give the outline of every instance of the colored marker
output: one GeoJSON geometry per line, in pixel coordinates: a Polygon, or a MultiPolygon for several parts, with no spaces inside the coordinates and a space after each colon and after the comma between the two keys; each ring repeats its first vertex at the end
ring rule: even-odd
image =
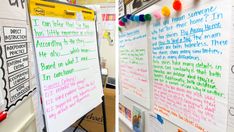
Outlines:
{"type": "Polygon", "coordinates": [[[7,112],[3,111],[5,112],[0,112],[0,122],[1,122],[6,119],[7,115],[7,112]]]}

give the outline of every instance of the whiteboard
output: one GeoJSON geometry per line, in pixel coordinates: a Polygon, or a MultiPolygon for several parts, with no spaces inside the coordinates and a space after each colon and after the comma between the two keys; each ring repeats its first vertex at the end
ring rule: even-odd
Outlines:
{"type": "Polygon", "coordinates": [[[148,55],[148,48],[147,43],[148,45],[146,30],[146,26],[144,25],[139,25],[136,27],[120,32],[119,37],[119,62],[120,80],[120,84],[121,88],[123,91],[123,95],[147,108],[150,108],[150,95],[149,86],[149,82],[148,55]]]}
{"type": "Polygon", "coordinates": [[[152,50],[153,84],[154,97],[153,112],[158,113],[165,117],[167,119],[190,131],[209,131],[216,132],[226,130],[227,124],[227,113],[229,73],[229,64],[231,37],[230,31],[231,21],[227,21],[231,16],[231,10],[230,1],[222,1],[216,0],[184,11],[179,15],[174,14],[167,19],[165,18],[160,21],[153,20],[150,26],[150,31],[152,50]]]}
{"type": "Polygon", "coordinates": [[[43,103],[43,107],[46,121],[46,127],[49,132],[66,130],[65,129],[73,123],[102,102],[103,91],[101,81],[99,61],[96,34],[95,21],[79,21],[71,19],[36,16],[31,16],[34,43],[38,68],[40,85],[43,103]]]}
{"type": "MultiPolygon", "coordinates": [[[[151,105],[148,111],[152,111],[155,114],[159,114],[171,123],[164,124],[165,131],[175,131],[169,128],[169,126],[178,126],[188,131],[197,131],[201,130],[208,131],[228,131],[227,127],[229,124],[229,131],[233,131],[233,102],[232,104],[233,96],[233,69],[233,62],[231,59],[233,48],[231,34],[234,34],[231,30],[233,26],[230,20],[232,17],[231,5],[233,5],[230,0],[225,1],[217,0],[192,1],[186,0],[182,0],[183,8],[182,13],[176,13],[172,7],[172,1],[168,0],[158,2],[140,13],[142,14],[151,13],[157,9],[160,11],[161,7],[167,5],[171,10],[171,15],[168,19],[164,18],[159,21],[153,18],[149,26],[147,26],[147,34],[149,38],[148,42],[149,52],[152,52],[149,56],[149,62],[150,76],[149,80],[153,82],[154,87],[150,85],[150,92],[152,92],[151,105]],[[159,57],[166,58],[170,55],[172,58],[179,55],[172,51],[181,51],[181,56],[174,60],[174,62],[179,61],[184,62],[181,64],[197,63],[201,63],[200,67],[205,66],[204,64],[209,64],[207,72],[211,71],[217,74],[206,74],[200,75],[200,77],[209,78],[211,83],[213,83],[217,92],[212,94],[210,93],[205,93],[202,91],[198,94],[193,90],[178,86],[171,81],[166,83],[165,76],[160,77],[164,71],[167,76],[167,79],[170,79],[170,74],[173,74],[172,59],[164,59],[172,62],[170,63],[167,61],[162,62],[159,57]],[[190,28],[196,29],[197,28],[204,28],[206,23],[206,28],[215,23],[217,24],[216,28],[210,28],[209,30],[197,33],[197,41],[194,41],[194,35],[189,36],[187,40],[184,34],[182,39],[175,35],[180,35],[182,31],[190,30],[190,28]],[[182,110],[176,106],[186,101],[183,97],[187,95],[191,97],[190,101],[194,106],[190,106],[193,111],[190,110],[190,115],[186,114],[177,114],[186,111],[187,109],[182,110]],[[184,45],[182,40],[199,44],[200,42],[200,46],[187,49],[187,57],[191,59],[180,59],[182,58],[187,58],[182,54],[186,54],[179,45],[184,45]],[[198,106],[195,101],[200,101],[204,104],[200,112],[206,111],[206,115],[194,112],[196,109],[198,112],[198,106]],[[198,19],[202,19],[204,23],[199,22],[199,20],[191,26],[189,23],[193,19],[198,19]],[[197,50],[197,52],[202,48],[203,45],[205,47],[202,53],[189,53],[188,51],[197,50]],[[224,42],[218,46],[217,41],[213,41],[213,47],[212,44],[212,39],[224,42]],[[200,57],[198,60],[191,60],[194,56],[200,57]],[[172,97],[180,94],[179,98],[172,97]],[[189,14],[195,17],[188,18],[189,14]],[[169,45],[174,46],[175,47],[170,49],[169,45]],[[208,10],[213,11],[210,15],[208,10]],[[212,50],[208,49],[215,49],[212,55],[212,50]],[[194,94],[194,96],[190,96],[189,93],[194,94]],[[202,14],[202,13],[205,9],[206,13],[202,14]],[[198,40],[200,36],[202,40],[198,40]],[[198,100],[191,101],[193,99],[197,99],[198,100]],[[226,119],[228,115],[230,119],[226,119]],[[218,13],[220,16],[216,17],[218,13]],[[206,39],[202,39],[205,37],[206,35],[206,39]],[[228,103],[228,98],[229,100],[229,106],[228,103]]],[[[131,106],[139,103],[135,100],[131,100],[125,97],[121,91],[120,96],[120,102],[127,106],[131,106]]],[[[145,130],[149,130],[150,128],[149,123],[146,123],[145,130]]],[[[133,25],[135,25],[130,21],[126,26],[127,28],[133,25]]],[[[183,81],[185,79],[180,76],[179,81],[183,81]]],[[[198,75],[196,69],[193,74],[198,75]]],[[[183,74],[174,74],[178,76],[183,74]]],[[[187,85],[186,81],[183,86],[187,85]]]]}

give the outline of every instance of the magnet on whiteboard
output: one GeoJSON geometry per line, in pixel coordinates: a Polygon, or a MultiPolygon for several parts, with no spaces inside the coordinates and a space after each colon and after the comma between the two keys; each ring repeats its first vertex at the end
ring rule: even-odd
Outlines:
{"type": "Polygon", "coordinates": [[[145,22],[145,19],[143,14],[141,14],[140,16],[139,14],[139,19],[141,22],[145,22]]]}
{"type": "Polygon", "coordinates": [[[123,18],[122,16],[121,21],[125,23],[127,22],[127,19],[124,17],[123,18]]]}
{"type": "Polygon", "coordinates": [[[129,20],[132,15],[131,14],[127,14],[126,16],[127,20],[128,18],[129,20]]]}
{"type": "Polygon", "coordinates": [[[159,11],[158,12],[157,10],[153,12],[153,16],[157,19],[161,19],[161,15],[159,11]]]}
{"type": "Polygon", "coordinates": [[[119,32],[123,31],[122,30],[122,28],[120,27],[118,27],[119,32]]]}
{"type": "Polygon", "coordinates": [[[139,16],[134,16],[134,21],[139,22],[140,20],[139,16]]]}
{"type": "Polygon", "coordinates": [[[125,23],[120,20],[119,21],[119,25],[121,26],[125,26],[125,23]]]}
{"type": "Polygon", "coordinates": [[[134,21],[134,15],[131,15],[130,18],[130,20],[134,21]]]}
{"type": "Polygon", "coordinates": [[[174,0],[173,5],[173,9],[178,12],[182,10],[182,4],[180,0],[174,0]]]}
{"type": "Polygon", "coordinates": [[[145,14],[144,17],[145,21],[150,21],[151,19],[152,18],[150,14],[145,14]]]}
{"type": "Polygon", "coordinates": [[[170,15],[170,11],[171,12],[169,8],[166,6],[164,6],[161,11],[163,13],[161,14],[167,17],[171,16],[170,15]]]}

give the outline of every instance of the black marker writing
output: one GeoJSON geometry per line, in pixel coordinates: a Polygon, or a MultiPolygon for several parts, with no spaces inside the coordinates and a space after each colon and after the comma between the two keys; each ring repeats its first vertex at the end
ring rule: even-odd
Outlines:
{"type": "Polygon", "coordinates": [[[234,75],[234,64],[231,68],[231,71],[234,75]]]}
{"type": "Polygon", "coordinates": [[[229,110],[229,114],[232,116],[234,116],[234,107],[230,107],[229,110]]]}
{"type": "Polygon", "coordinates": [[[24,9],[25,0],[9,0],[9,4],[12,6],[16,6],[19,7],[20,5],[19,4],[21,3],[21,7],[24,9]]]}

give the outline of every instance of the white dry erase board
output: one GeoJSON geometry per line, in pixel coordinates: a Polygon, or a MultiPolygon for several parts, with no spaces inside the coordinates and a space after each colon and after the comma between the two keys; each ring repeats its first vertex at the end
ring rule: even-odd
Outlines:
{"type": "MultiPolygon", "coordinates": [[[[175,12],[172,7],[172,1],[168,0],[157,2],[156,6],[153,6],[140,13],[151,13],[156,9],[161,10],[162,6],[167,5],[171,10],[171,16],[167,18],[162,17],[161,20],[152,19],[150,23],[146,25],[148,40],[148,46],[151,53],[149,57],[150,77],[150,92],[152,92],[152,96],[151,101],[152,103],[150,111],[160,115],[171,122],[188,131],[210,131],[214,132],[227,131],[233,131],[233,118],[234,114],[233,109],[234,108],[233,101],[233,48],[232,36],[233,23],[231,19],[233,15],[232,7],[233,3],[231,0],[214,0],[194,1],[182,0],[183,8],[182,12],[178,13],[175,12]]],[[[126,101],[128,99],[122,96],[121,99],[128,106],[139,102],[136,101],[132,102],[126,101]]]]}
{"type": "Polygon", "coordinates": [[[96,31],[94,17],[94,11],[86,8],[66,5],[57,3],[45,2],[32,2],[30,4],[31,21],[33,33],[34,43],[38,68],[40,86],[47,131],[52,132],[63,131],[84,115],[97,106],[102,102],[103,91],[100,70],[99,59],[96,35],[96,31]]]}
{"type": "Polygon", "coordinates": [[[146,26],[144,25],[140,25],[137,27],[135,27],[119,33],[119,60],[120,82],[120,86],[122,90],[124,96],[125,96],[134,101],[147,108],[150,108],[150,96],[149,85],[148,54],[148,45],[147,47],[148,42],[146,30],[146,26]]]}
{"type": "Polygon", "coordinates": [[[190,131],[209,131],[216,132],[226,130],[227,126],[227,112],[228,96],[229,74],[230,49],[231,41],[231,15],[231,11],[230,0],[223,1],[218,0],[214,1],[206,1],[209,3],[204,3],[198,7],[185,10],[178,16],[173,15],[168,19],[161,19],[161,21],[152,21],[150,28],[151,36],[153,73],[153,87],[154,95],[153,100],[154,102],[153,111],[160,114],[169,120],[190,131]]]}

